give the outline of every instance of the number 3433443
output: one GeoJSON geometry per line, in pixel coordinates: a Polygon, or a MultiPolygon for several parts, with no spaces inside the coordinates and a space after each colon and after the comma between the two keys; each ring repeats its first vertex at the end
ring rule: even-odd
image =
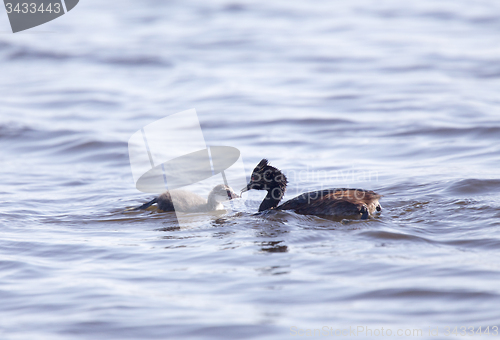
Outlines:
{"type": "Polygon", "coordinates": [[[33,3],[16,3],[18,4],[7,3],[5,4],[6,8],[8,14],[15,12],[20,14],[21,13],[25,14],[30,13],[42,13],[47,12],[52,13],[52,12],[56,13],[60,13],[61,9],[61,4],[57,2],[53,3],[49,3],[45,4],[43,3],[39,4],[33,3]]]}
{"type": "Polygon", "coordinates": [[[470,335],[468,336],[477,335],[491,335],[495,336],[499,335],[498,326],[476,327],[471,326],[469,327],[464,326],[460,327],[444,327],[444,335],[447,336],[453,335],[456,336],[460,335],[463,336],[470,335]]]}

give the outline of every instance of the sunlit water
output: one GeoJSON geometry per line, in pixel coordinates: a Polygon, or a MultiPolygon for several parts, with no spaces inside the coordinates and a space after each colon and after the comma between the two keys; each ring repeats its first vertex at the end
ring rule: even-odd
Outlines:
{"type": "Polygon", "coordinates": [[[376,329],[422,329],[427,338],[429,327],[438,328],[442,338],[447,327],[500,327],[500,3],[496,1],[327,1],[174,1],[110,2],[83,0],[72,12],[44,26],[14,35],[10,33],[6,13],[0,10],[0,184],[0,339],[41,339],[292,338],[294,329],[343,329],[360,326],[376,329]],[[193,107],[197,109],[207,144],[239,147],[248,173],[262,157],[289,174],[290,185],[286,199],[304,191],[331,187],[358,187],[382,193],[382,215],[369,221],[337,222],[286,212],[255,215],[263,192],[250,192],[246,205],[227,215],[210,217],[196,227],[177,228],[174,215],[149,211],[123,215],[122,209],[144,203],[153,197],[135,190],[128,159],[127,140],[136,131],[155,120],[193,107]]]}

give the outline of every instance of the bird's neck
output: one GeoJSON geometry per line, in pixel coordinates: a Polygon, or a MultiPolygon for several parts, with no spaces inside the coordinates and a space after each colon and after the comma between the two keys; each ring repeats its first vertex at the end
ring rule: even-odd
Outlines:
{"type": "Polygon", "coordinates": [[[222,206],[216,199],[215,194],[213,194],[211,193],[208,198],[207,203],[207,207],[209,211],[212,211],[220,209],[220,206],[222,206]]]}
{"type": "Polygon", "coordinates": [[[286,189],[286,184],[283,184],[279,186],[268,190],[266,197],[264,199],[261,204],[259,208],[259,212],[264,211],[270,209],[276,208],[279,203],[283,197],[286,189]]]}

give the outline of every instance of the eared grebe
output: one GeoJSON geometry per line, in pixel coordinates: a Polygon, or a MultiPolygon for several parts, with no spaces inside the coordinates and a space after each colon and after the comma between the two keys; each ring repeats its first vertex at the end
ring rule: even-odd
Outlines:
{"type": "Polygon", "coordinates": [[[194,193],[183,190],[178,190],[166,191],[156,198],[138,207],[130,209],[127,211],[140,210],[144,210],[156,203],[159,210],[166,212],[169,211],[192,212],[206,212],[218,210],[224,210],[224,206],[220,203],[223,202],[240,197],[230,187],[223,184],[219,184],[212,189],[208,196],[208,200],[194,193]]]}
{"type": "Polygon", "coordinates": [[[366,219],[368,216],[376,211],[381,211],[381,207],[378,201],[382,196],[372,191],[357,189],[347,189],[343,188],[335,189],[327,189],[305,193],[278,206],[285,192],[287,184],[287,178],[280,170],[268,164],[268,160],[264,159],[255,167],[252,173],[250,181],[246,187],[241,190],[244,192],[252,189],[261,190],[266,190],[267,194],[259,208],[259,212],[271,209],[280,210],[292,210],[299,214],[306,215],[320,215],[342,218],[346,217],[366,219]]]}

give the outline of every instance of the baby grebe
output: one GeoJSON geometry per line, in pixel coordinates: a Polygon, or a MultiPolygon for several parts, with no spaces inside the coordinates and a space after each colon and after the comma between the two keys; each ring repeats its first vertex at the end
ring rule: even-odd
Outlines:
{"type": "Polygon", "coordinates": [[[231,200],[240,197],[230,187],[223,184],[221,184],[214,187],[209,194],[207,200],[196,194],[185,190],[178,190],[166,191],[156,198],[138,207],[128,210],[144,210],[156,203],[159,210],[167,212],[168,211],[193,212],[206,212],[218,210],[224,210],[224,206],[220,202],[231,200]]]}
{"type": "Polygon", "coordinates": [[[271,209],[280,210],[292,210],[299,214],[306,215],[322,215],[343,218],[345,217],[366,219],[368,216],[376,211],[381,211],[381,207],[378,201],[381,196],[372,191],[368,191],[360,189],[327,189],[305,193],[278,206],[278,204],[284,195],[286,188],[288,182],[286,176],[278,169],[268,164],[268,160],[262,159],[252,172],[251,180],[246,187],[241,190],[244,192],[252,189],[261,190],[266,190],[267,194],[259,208],[259,212],[271,209]]]}

